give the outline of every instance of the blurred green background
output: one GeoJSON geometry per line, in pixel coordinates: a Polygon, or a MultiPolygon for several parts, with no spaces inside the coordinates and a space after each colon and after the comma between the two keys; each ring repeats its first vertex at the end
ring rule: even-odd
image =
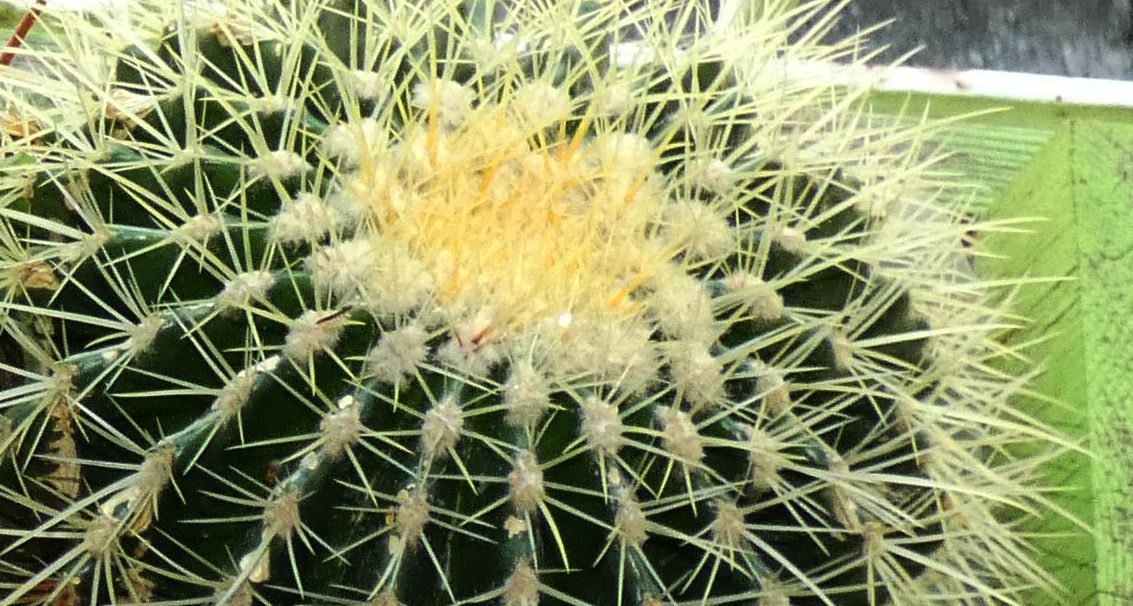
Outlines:
{"type": "Polygon", "coordinates": [[[0,36],[6,40],[10,34],[9,30],[15,27],[15,26],[26,11],[9,5],[0,3],[0,25],[6,29],[0,36]]]}
{"type": "MultiPolygon", "coordinates": [[[[1017,291],[1014,308],[1027,325],[1004,336],[1010,344],[1028,344],[1027,351],[1045,370],[1031,386],[1032,392],[1018,403],[1024,411],[1062,432],[1084,449],[1045,464],[1046,484],[1055,488],[1046,495],[1066,513],[1022,521],[1020,529],[1034,535],[1041,562],[1064,591],[1055,603],[1077,606],[1131,606],[1133,600],[1133,247],[1133,109],[1059,104],[1013,103],[1000,99],[956,96],[883,93],[872,96],[873,110],[882,114],[946,118],[999,108],[1007,110],[975,117],[946,130],[937,138],[955,154],[950,167],[985,186],[980,202],[990,219],[1036,218],[1025,226],[1026,232],[984,235],[977,269],[988,279],[1037,278],[1017,291]],[[1092,528],[1092,533],[1068,521],[1069,516],[1092,528]]],[[[1052,598],[1036,593],[1025,606],[1048,606],[1052,598]]]]}

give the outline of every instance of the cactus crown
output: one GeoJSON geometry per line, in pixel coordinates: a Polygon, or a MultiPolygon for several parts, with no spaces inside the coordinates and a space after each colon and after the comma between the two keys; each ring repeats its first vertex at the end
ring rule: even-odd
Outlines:
{"type": "Polygon", "coordinates": [[[1011,604],[1046,580],[1005,515],[1044,510],[1033,480],[1042,456],[1018,456],[1017,444],[1060,441],[1007,404],[1024,381],[995,371],[994,360],[1018,354],[993,341],[1009,316],[964,263],[961,210],[938,203],[954,186],[931,170],[936,155],[923,144],[930,125],[881,124],[867,115],[860,93],[790,79],[791,65],[854,55],[856,46],[817,44],[832,14],[824,4],[592,1],[231,0],[226,2],[134,3],[129,13],[68,20],[53,46],[21,50],[41,63],[37,71],[8,71],[0,226],[3,339],[0,452],[0,603],[435,604],[1011,604]]]}

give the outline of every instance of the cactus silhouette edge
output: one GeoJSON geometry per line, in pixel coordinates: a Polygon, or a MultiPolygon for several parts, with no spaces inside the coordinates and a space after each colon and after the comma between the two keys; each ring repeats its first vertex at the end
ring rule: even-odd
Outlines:
{"type": "Polygon", "coordinates": [[[926,142],[936,123],[887,121],[869,114],[864,92],[798,78],[811,61],[859,59],[858,40],[830,46],[817,41],[842,2],[760,3],[565,1],[230,0],[223,2],[135,2],[123,13],[65,17],[53,44],[20,48],[6,88],[0,184],[0,595],[0,604],[475,604],[729,604],[786,605],[1022,604],[1027,591],[1050,586],[1017,524],[1021,518],[1056,514],[1040,477],[1043,463],[1072,445],[1013,405],[1029,376],[1007,376],[997,364],[1026,355],[997,338],[1018,324],[1002,282],[981,279],[966,266],[964,183],[938,169],[942,153],[926,142]],[[35,58],[37,70],[18,71],[20,56],[35,58]]]}

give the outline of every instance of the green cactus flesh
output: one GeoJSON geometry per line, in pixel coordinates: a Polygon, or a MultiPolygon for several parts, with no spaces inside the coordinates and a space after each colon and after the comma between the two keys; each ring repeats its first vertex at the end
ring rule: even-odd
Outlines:
{"type": "Polygon", "coordinates": [[[3,268],[0,473],[0,603],[5,604],[632,604],[1017,604],[1022,590],[1045,583],[1008,515],[1043,509],[1033,482],[1037,459],[1009,454],[1045,433],[1006,403],[1023,380],[998,374],[991,362],[1011,354],[992,340],[1007,318],[982,284],[956,266],[963,226],[958,212],[932,206],[948,183],[934,180],[914,129],[872,125],[851,94],[799,85],[773,71],[771,60],[836,56],[790,26],[826,13],[818,6],[722,18],[699,2],[663,2],[635,10],[620,3],[308,2],[145,8],[171,20],[153,35],[128,38],[122,16],[81,24],[112,60],[108,69],[74,63],[64,78],[78,102],[9,99],[0,228],[3,268]],[[627,44],[651,56],[626,60],[627,44]]]}

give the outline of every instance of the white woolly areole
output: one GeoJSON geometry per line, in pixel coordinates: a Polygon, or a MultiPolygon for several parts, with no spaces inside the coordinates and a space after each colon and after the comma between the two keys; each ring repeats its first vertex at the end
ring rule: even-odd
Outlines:
{"type": "Polygon", "coordinates": [[[484,36],[478,36],[471,39],[466,46],[466,50],[473,61],[482,71],[487,72],[515,64],[518,59],[518,54],[528,48],[527,43],[518,39],[514,32],[504,31],[496,35],[494,39],[490,39],[484,36]]]}
{"type": "Polygon", "coordinates": [[[279,37],[256,17],[251,5],[240,5],[231,3],[211,2],[197,2],[192,4],[193,8],[189,15],[198,28],[207,28],[220,44],[225,47],[249,46],[257,42],[262,42],[279,37]]]}
{"type": "Polygon", "coordinates": [[[367,355],[367,372],[380,382],[390,384],[400,384],[406,379],[414,376],[427,359],[429,353],[428,342],[431,336],[417,324],[411,324],[395,330],[384,332],[378,343],[367,355]]]}
{"type": "Polygon", "coordinates": [[[296,101],[284,94],[277,94],[267,93],[249,100],[250,106],[258,113],[262,115],[281,114],[286,114],[290,115],[297,107],[296,101]]]}
{"type": "Polygon", "coordinates": [[[434,289],[433,278],[424,265],[403,246],[396,243],[384,243],[376,250],[375,261],[365,292],[364,301],[367,307],[381,316],[389,317],[405,315],[422,307],[430,298],[434,289]]]}
{"type": "Polygon", "coordinates": [[[459,126],[467,116],[476,97],[475,92],[455,81],[446,79],[438,79],[431,82],[419,82],[414,86],[412,100],[413,106],[430,112],[435,112],[442,126],[449,129],[459,126]]]}
{"type": "Polygon", "coordinates": [[[111,92],[109,101],[104,107],[105,115],[107,119],[119,121],[131,127],[136,125],[158,106],[158,98],[154,95],[134,92],[121,88],[113,88],[111,92]]]}
{"type": "Polygon", "coordinates": [[[322,291],[328,291],[338,299],[344,301],[350,301],[356,298],[369,281],[376,262],[376,255],[372,241],[364,237],[325,246],[314,252],[306,261],[316,288],[322,291]]]}
{"type": "Polygon", "coordinates": [[[226,283],[225,287],[216,297],[214,301],[217,308],[222,311],[243,307],[254,301],[262,301],[266,299],[268,291],[275,285],[275,279],[271,272],[255,270],[236,275],[226,283]]]}
{"type": "Polygon", "coordinates": [[[698,406],[715,403],[723,391],[722,363],[714,357],[703,343],[694,341],[676,341],[667,344],[666,352],[674,385],[682,392],[685,399],[698,406]]]}
{"type": "Polygon", "coordinates": [[[600,135],[590,144],[592,156],[601,167],[615,174],[641,175],[652,171],[656,163],[656,154],[651,143],[645,137],[636,134],[612,132],[600,135]]]}
{"type": "Polygon", "coordinates": [[[369,209],[359,203],[359,198],[346,188],[336,187],[327,193],[325,202],[332,218],[335,222],[335,227],[346,233],[352,232],[360,228],[369,213],[369,209]]]}
{"type": "Polygon", "coordinates": [[[623,114],[631,108],[635,100],[633,96],[635,92],[627,82],[619,80],[609,82],[603,87],[596,91],[591,101],[590,109],[592,113],[614,116],[623,114]]]}
{"type": "Polygon", "coordinates": [[[152,314],[144,318],[138,323],[131,327],[127,331],[128,338],[123,347],[128,350],[132,355],[138,355],[148,350],[155,340],[163,325],[163,321],[160,315],[156,314],[152,314]]]}
{"type": "Polygon", "coordinates": [[[752,427],[749,431],[748,451],[753,485],[757,491],[764,491],[772,488],[780,483],[780,470],[791,463],[784,451],[789,445],[766,430],[758,427],[752,427]]]}
{"type": "Polygon", "coordinates": [[[513,468],[507,477],[509,488],[509,498],[513,505],[520,513],[529,514],[535,512],[545,497],[545,489],[543,481],[543,473],[534,455],[525,451],[518,456],[513,463],[513,468]]]}
{"type": "Polygon", "coordinates": [[[380,593],[367,602],[365,606],[403,606],[403,604],[392,590],[385,590],[380,593]]]}
{"type": "Polygon", "coordinates": [[[278,367],[282,360],[281,356],[275,355],[267,357],[253,367],[253,372],[274,372],[278,367]]]}
{"type": "Polygon", "coordinates": [[[809,243],[806,233],[798,228],[787,226],[779,226],[773,230],[772,237],[774,242],[788,252],[797,255],[803,255],[809,250],[809,243]]]}
{"type": "Polygon", "coordinates": [[[743,303],[744,307],[753,319],[765,321],[771,321],[780,319],[786,311],[785,301],[773,286],[752,273],[740,271],[732,274],[725,279],[724,284],[727,289],[738,296],[743,303]]]}
{"type": "Polygon", "coordinates": [[[171,233],[171,238],[176,241],[185,242],[194,242],[199,243],[219,234],[224,229],[224,224],[220,217],[212,214],[198,214],[188,219],[171,233]]]}
{"type": "Polygon", "coordinates": [[[304,360],[310,356],[331,349],[337,342],[345,325],[342,317],[331,317],[337,315],[332,312],[313,310],[308,310],[292,321],[283,348],[284,355],[295,360],[304,360]]]}
{"type": "Polygon", "coordinates": [[[660,362],[656,344],[652,338],[652,330],[643,323],[630,321],[596,322],[572,322],[570,329],[564,337],[559,347],[554,349],[552,357],[558,371],[564,375],[577,374],[592,376],[598,381],[615,385],[619,392],[627,394],[640,393],[657,378],[660,362]]]}
{"type": "Polygon", "coordinates": [[[128,478],[128,485],[108,498],[99,505],[99,512],[108,516],[114,516],[119,506],[125,504],[127,516],[136,516],[131,525],[132,530],[142,531],[152,520],[152,510],[148,507],[172,480],[172,467],[175,450],[172,445],[165,445],[147,453],[139,469],[128,478]]]}
{"type": "Polygon", "coordinates": [[[825,489],[825,496],[834,517],[843,528],[856,533],[860,533],[865,523],[863,519],[864,512],[857,502],[858,498],[868,498],[861,493],[860,488],[855,490],[851,483],[851,469],[843,457],[838,452],[829,452],[829,471],[833,479],[825,489]]]}
{"type": "Polygon", "coordinates": [[[763,590],[758,602],[755,606],[792,606],[790,598],[783,590],[773,585],[769,586],[765,585],[766,589],[763,590]]]}
{"type": "Polygon", "coordinates": [[[493,333],[494,323],[492,310],[482,309],[456,322],[451,331],[452,337],[437,351],[437,359],[460,373],[471,376],[484,376],[492,366],[501,360],[505,352],[494,343],[499,336],[493,333]]]}
{"type": "Polygon", "coordinates": [[[640,547],[648,538],[648,522],[640,505],[630,490],[622,490],[618,496],[615,520],[615,530],[619,536],[630,545],[640,547]]]}
{"type": "Polygon", "coordinates": [[[582,415],[581,435],[585,438],[587,445],[597,453],[606,456],[613,456],[623,444],[623,438],[624,426],[620,418],[617,407],[607,400],[592,396],[587,398],[581,403],[582,415]]]}
{"type": "Polygon", "coordinates": [[[711,297],[704,282],[689,275],[680,269],[673,266],[655,276],[650,283],[653,291],[647,302],[652,318],[660,329],[672,338],[699,342],[707,344],[715,341],[716,333],[711,297]]]}
{"type": "Polygon", "coordinates": [[[550,387],[546,377],[525,360],[511,363],[511,374],[503,387],[503,399],[506,410],[505,421],[510,425],[517,427],[529,427],[541,420],[550,407],[550,387]]]}
{"type": "Polygon", "coordinates": [[[443,458],[459,439],[464,425],[464,414],[457,402],[456,395],[448,395],[433,406],[425,415],[421,431],[422,442],[428,459],[443,458]]]}
{"type": "Polygon", "coordinates": [[[383,94],[388,90],[385,79],[377,72],[369,70],[358,70],[350,72],[347,86],[351,86],[355,94],[360,100],[371,101],[375,101],[380,100],[383,94]]]}
{"type": "Polygon", "coordinates": [[[263,514],[263,535],[268,539],[279,536],[287,537],[301,524],[300,511],[301,497],[291,490],[285,490],[277,495],[265,506],[263,514]]]}
{"type": "MultiPolygon", "coordinates": [[[[714,119],[704,108],[698,105],[682,105],[671,117],[671,125],[685,131],[696,141],[709,141],[710,133],[714,123],[719,124],[718,119],[714,119]]],[[[685,177],[690,180],[691,184],[700,185],[700,177],[698,173],[702,173],[707,167],[707,162],[705,158],[697,158],[692,160],[685,177]]]]}
{"type": "Polygon", "coordinates": [[[342,454],[345,450],[358,442],[364,429],[360,414],[360,410],[353,397],[348,395],[339,401],[339,410],[323,418],[320,424],[320,431],[325,455],[331,459],[335,459],[342,454]]]}
{"type": "Polygon", "coordinates": [[[680,200],[672,203],[665,210],[666,235],[674,241],[682,244],[688,258],[693,261],[700,261],[719,258],[736,250],[736,232],[718,212],[705,203],[691,200],[680,200]]]}
{"type": "Polygon", "coordinates": [[[254,367],[250,369],[243,369],[223,386],[210,408],[220,414],[220,421],[222,425],[238,414],[250,400],[251,394],[256,381],[258,369],[254,367]]]}
{"type": "Polygon", "coordinates": [[[755,383],[755,390],[761,397],[763,405],[767,413],[774,416],[787,412],[790,408],[792,403],[791,399],[790,388],[781,371],[770,367],[760,361],[756,360],[751,363],[757,377],[755,383]]]}
{"type": "Polygon", "coordinates": [[[348,166],[358,165],[361,159],[372,155],[372,150],[384,148],[387,139],[385,130],[377,120],[368,117],[355,122],[346,122],[333,125],[327,132],[322,141],[322,150],[324,155],[329,158],[341,161],[348,166]]]}
{"type": "Polygon", "coordinates": [[[836,369],[840,371],[846,371],[851,370],[854,364],[855,346],[846,333],[841,330],[832,330],[828,338],[834,355],[834,364],[836,369]]]}
{"type": "Polygon", "coordinates": [[[736,504],[729,502],[717,502],[715,508],[715,517],[711,525],[712,535],[718,545],[722,545],[729,549],[742,549],[746,541],[745,536],[747,532],[743,513],[736,504]]]}
{"type": "Polygon", "coordinates": [[[109,554],[117,551],[119,535],[118,528],[120,523],[118,519],[110,515],[100,514],[93,521],[83,534],[82,548],[96,560],[100,560],[109,554]]]}
{"type": "MultiPolygon", "coordinates": [[[[100,252],[105,244],[114,236],[114,232],[105,226],[96,226],[93,233],[83,234],[74,241],[63,245],[59,249],[60,259],[72,263],[77,263],[90,258],[100,252]]],[[[180,242],[199,242],[215,233],[219,233],[219,229],[215,228],[196,231],[197,226],[190,220],[172,232],[171,239],[180,242]],[[199,238],[193,237],[200,234],[199,238]]],[[[48,266],[21,279],[31,279],[32,286],[37,283],[42,287],[52,287],[58,280],[48,266]]]]}
{"type": "Polygon", "coordinates": [[[317,242],[333,229],[334,222],[328,209],[321,198],[306,192],[298,195],[294,201],[284,205],[278,214],[272,218],[269,226],[271,237],[274,241],[286,244],[301,242],[317,242]]]}
{"type": "Polygon", "coordinates": [[[674,407],[670,407],[660,411],[660,418],[663,425],[662,434],[664,451],[675,459],[687,465],[698,465],[704,457],[704,440],[698,433],[688,414],[674,407]]]}
{"type": "MultiPolygon", "coordinates": [[[[247,582],[243,583],[236,595],[239,602],[234,602],[236,606],[253,606],[253,595],[250,583],[261,583],[270,579],[270,552],[254,549],[244,554],[240,559],[238,564],[240,571],[247,571],[247,582]]],[[[225,603],[229,601],[218,588],[217,594],[219,597],[215,603],[225,603]]]]}
{"type": "MultiPolygon", "coordinates": [[[[391,148],[397,159],[399,169],[405,182],[414,183],[426,182],[436,177],[436,166],[446,165],[461,155],[461,150],[453,150],[450,137],[436,136],[437,131],[449,132],[456,129],[459,123],[433,130],[427,127],[414,128],[410,127],[404,131],[401,142],[391,148]]],[[[439,117],[436,119],[438,124],[446,124],[439,117]]]]}
{"type": "Polygon", "coordinates": [[[250,175],[253,179],[266,178],[284,180],[301,175],[309,169],[309,165],[301,155],[288,150],[277,150],[255,159],[250,166],[250,175]]]}
{"type": "Polygon", "coordinates": [[[423,535],[423,531],[429,520],[429,508],[424,491],[419,489],[410,490],[402,489],[397,493],[397,500],[398,504],[394,516],[394,523],[401,545],[410,548],[415,547],[423,535]]]}
{"type": "Polygon", "coordinates": [[[726,194],[730,190],[737,178],[736,170],[720,159],[714,158],[700,160],[692,164],[688,176],[692,182],[705,190],[718,195],[726,194]]]}
{"type": "Polygon", "coordinates": [[[428,178],[432,171],[427,149],[419,149],[421,136],[416,130],[407,134],[408,143],[400,143],[386,150],[372,149],[370,154],[354,173],[345,178],[331,196],[332,208],[349,218],[349,225],[356,226],[364,219],[380,225],[398,221],[404,213],[428,198],[419,190],[416,179],[428,178]]]}
{"type": "Polygon", "coordinates": [[[538,575],[527,562],[521,562],[517,566],[504,585],[502,600],[503,606],[539,606],[539,585],[538,575]]]}
{"type": "Polygon", "coordinates": [[[511,106],[517,117],[528,128],[537,129],[551,126],[567,118],[571,113],[571,98],[565,91],[546,82],[538,81],[522,84],[514,95],[511,106]]]}

